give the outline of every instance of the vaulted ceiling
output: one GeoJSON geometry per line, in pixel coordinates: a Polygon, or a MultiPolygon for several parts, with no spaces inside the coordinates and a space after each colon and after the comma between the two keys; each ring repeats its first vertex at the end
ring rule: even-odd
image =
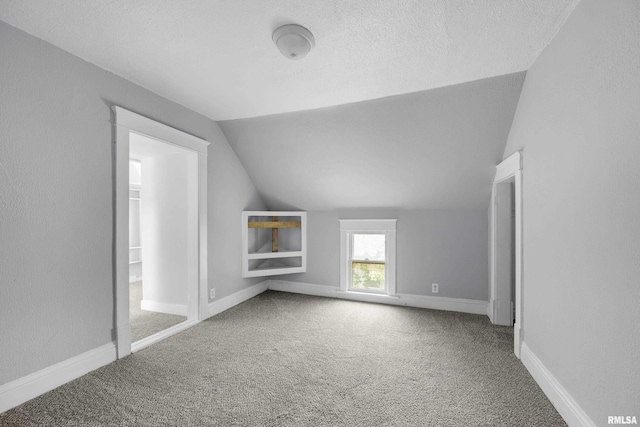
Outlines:
{"type": "Polygon", "coordinates": [[[487,209],[496,164],[501,160],[525,76],[522,72],[513,74],[409,94],[315,110],[219,122],[221,128],[270,209],[334,210],[371,208],[376,209],[487,209]]]}
{"type": "Polygon", "coordinates": [[[318,0],[100,0],[0,0],[0,19],[78,56],[215,120],[235,119],[318,108],[414,92],[527,70],[573,9],[578,0],[342,0],[338,1],[318,0]],[[316,49],[301,61],[290,61],[281,56],[271,42],[271,33],[283,23],[297,23],[310,29],[316,37],[316,49]]]}
{"type": "Polygon", "coordinates": [[[217,121],[269,208],[316,210],[375,208],[428,209],[486,209],[492,178],[504,149],[526,71],[560,28],[579,0],[302,0],[100,0],[0,0],[0,19],[208,117],[217,121]],[[301,61],[286,60],[271,43],[272,30],[285,23],[302,24],[314,33],[317,47],[301,61]]]}

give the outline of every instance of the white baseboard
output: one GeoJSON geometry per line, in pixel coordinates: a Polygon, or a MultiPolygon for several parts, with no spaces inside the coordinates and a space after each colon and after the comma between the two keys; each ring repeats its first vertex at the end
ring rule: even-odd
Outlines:
{"type": "Polygon", "coordinates": [[[131,344],[131,352],[134,353],[143,349],[153,344],[161,341],[167,338],[185,330],[195,325],[201,321],[198,320],[193,320],[189,321],[185,321],[161,331],[150,336],[144,338],[131,344]]]}
{"type": "Polygon", "coordinates": [[[337,293],[341,290],[337,287],[311,284],[279,280],[269,279],[267,281],[269,290],[302,294],[334,298],[338,298],[337,293]]]}
{"type": "MultiPolygon", "coordinates": [[[[266,280],[260,283],[208,304],[202,319],[213,316],[256,296],[269,289],[280,291],[328,297],[415,307],[480,314],[487,314],[487,303],[483,301],[412,295],[402,295],[393,296],[366,294],[354,292],[344,292],[334,287],[276,280],[266,280]]],[[[69,359],[47,368],[0,386],[0,413],[8,410],[85,374],[116,360],[116,345],[110,343],[69,359]]],[[[132,351],[138,351],[153,343],[193,326],[199,321],[187,321],[133,344],[132,351]]],[[[166,304],[143,300],[142,309],[186,316],[187,312],[186,305],[166,304]]]]}
{"type": "Polygon", "coordinates": [[[591,427],[597,426],[567,391],[524,342],[521,348],[521,360],[532,376],[559,413],[564,419],[569,426],[574,427],[580,426],[591,427]]]}
{"type": "Polygon", "coordinates": [[[208,304],[206,311],[202,317],[203,320],[213,316],[229,309],[268,290],[268,280],[266,280],[228,296],[212,302],[208,304]]]}
{"type": "Polygon", "coordinates": [[[141,309],[143,310],[156,312],[173,315],[182,316],[188,316],[188,309],[186,304],[179,304],[167,303],[150,300],[141,300],[141,309]]]}
{"type": "Polygon", "coordinates": [[[130,284],[133,283],[144,280],[143,279],[142,276],[129,276],[129,282],[130,284]]]}
{"type": "Polygon", "coordinates": [[[90,372],[116,360],[116,347],[114,343],[109,343],[61,362],[0,386],[0,414],[10,409],[90,372]]]}
{"type": "Polygon", "coordinates": [[[271,290],[327,297],[377,303],[450,311],[462,312],[466,313],[487,315],[487,301],[441,297],[404,294],[399,294],[392,296],[342,291],[337,287],[269,279],[267,280],[269,289],[271,290]]]}

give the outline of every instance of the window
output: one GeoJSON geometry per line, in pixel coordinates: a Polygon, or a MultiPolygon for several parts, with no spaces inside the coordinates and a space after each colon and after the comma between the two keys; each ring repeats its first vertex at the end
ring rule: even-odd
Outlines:
{"type": "Polygon", "coordinates": [[[386,253],[386,238],[385,234],[362,234],[354,232],[350,234],[350,252],[349,267],[351,267],[349,288],[356,290],[385,291],[386,285],[385,271],[386,253]]]}
{"type": "Polygon", "coordinates": [[[395,295],[395,244],[396,220],[340,220],[341,242],[341,290],[374,293],[379,293],[391,295],[395,295]]]}

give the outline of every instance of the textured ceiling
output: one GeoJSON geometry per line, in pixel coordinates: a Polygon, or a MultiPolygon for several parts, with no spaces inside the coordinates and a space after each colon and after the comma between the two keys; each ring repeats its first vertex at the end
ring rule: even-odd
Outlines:
{"type": "Polygon", "coordinates": [[[497,164],[501,160],[525,76],[523,72],[438,89],[316,110],[221,122],[220,126],[268,207],[274,210],[284,209],[321,210],[375,208],[426,209],[486,209],[497,164]]]}
{"type": "Polygon", "coordinates": [[[555,34],[578,0],[385,0],[180,0],[46,0],[0,0],[0,19],[97,65],[216,120],[250,117],[330,106],[412,92],[526,70],[555,34]],[[317,48],[301,61],[290,61],[282,57],[270,40],[272,31],[283,23],[298,23],[310,29],[315,35],[317,48]]]}

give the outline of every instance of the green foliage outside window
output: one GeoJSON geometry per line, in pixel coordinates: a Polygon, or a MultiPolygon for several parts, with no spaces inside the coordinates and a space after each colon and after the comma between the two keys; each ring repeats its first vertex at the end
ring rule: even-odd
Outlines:
{"type": "Polygon", "coordinates": [[[384,290],[385,286],[385,265],[378,263],[352,262],[352,279],[351,288],[364,289],[384,290]]]}

